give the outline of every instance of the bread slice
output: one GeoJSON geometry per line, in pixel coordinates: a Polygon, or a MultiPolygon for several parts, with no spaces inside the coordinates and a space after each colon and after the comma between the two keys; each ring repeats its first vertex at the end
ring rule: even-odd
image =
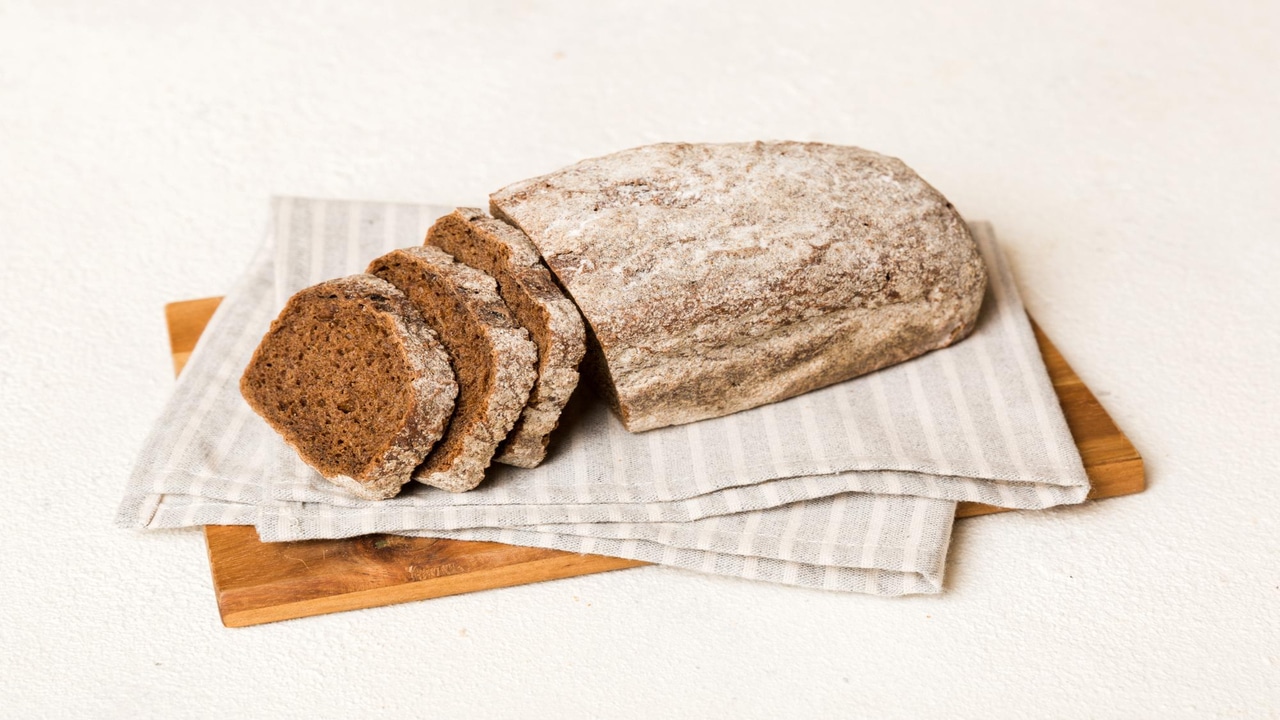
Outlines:
{"type": "Polygon", "coordinates": [[[513,320],[491,276],[454,260],[450,255],[433,246],[396,250],[372,261],[367,271],[402,289],[436,332],[452,360],[460,388],[453,420],[436,448],[413,474],[416,481],[458,493],[473,488],[481,482],[494,453],[518,419],[536,379],[536,350],[526,331],[513,320]]]}
{"type": "Polygon", "coordinates": [[[556,285],[534,245],[521,231],[474,208],[460,208],[436,221],[427,234],[426,244],[438,247],[462,262],[492,276],[515,321],[529,332],[538,352],[537,379],[521,416],[495,455],[494,461],[526,468],[536,467],[545,457],[550,434],[558,424],[560,415],[579,381],[578,367],[585,352],[584,325],[577,308],[556,285]]]}
{"type": "Polygon", "coordinates": [[[371,275],[356,275],[319,284],[296,293],[271,325],[240,379],[241,393],[253,410],[265,419],[305,461],[333,483],[364,499],[383,499],[396,495],[444,432],[453,411],[458,388],[447,356],[436,336],[407,297],[390,284],[371,275]]]}

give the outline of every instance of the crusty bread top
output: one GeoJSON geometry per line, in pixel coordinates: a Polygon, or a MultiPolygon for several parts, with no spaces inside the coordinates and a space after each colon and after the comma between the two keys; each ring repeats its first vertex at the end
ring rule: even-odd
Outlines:
{"type": "Polygon", "coordinates": [[[583,321],[576,307],[555,284],[536,249],[526,236],[513,226],[490,217],[478,208],[461,208],[437,220],[428,233],[426,243],[443,249],[460,261],[484,271],[497,281],[500,293],[518,323],[527,329],[538,350],[538,378],[521,417],[495,456],[496,461],[523,467],[534,467],[544,459],[549,436],[558,423],[561,412],[578,383],[578,367],[585,350],[583,321]]]}
{"type": "MultiPolygon", "coordinates": [[[[490,195],[493,212],[525,232],[580,310],[602,350],[629,429],[645,429],[750,407],[848,377],[823,371],[823,337],[846,337],[858,322],[900,316],[931,327],[912,330],[932,343],[902,341],[882,358],[888,363],[938,346],[934,339],[962,337],[973,326],[986,282],[985,268],[966,225],[948,201],[900,160],[858,148],[815,143],[761,142],[725,144],[656,144],[587,160],[552,173],[510,185],[490,195]],[[628,416],[628,397],[649,396],[654,412],[639,420],[628,416]],[[754,386],[770,378],[796,374],[797,362],[812,366],[774,391],[754,391],[754,386]],[[905,312],[877,312],[886,305],[905,312]]],[[[869,357],[859,367],[884,366],[869,357]]]]}
{"type": "Polygon", "coordinates": [[[985,275],[967,226],[945,198],[899,160],[855,147],[791,142],[724,144],[656,144],[587,160],[552,173],[509,185],[491,195],[492,204],[526,233],[582,310],[605,346],[617,335],[651,335],[660,330],[676,343],[689,333],[699,338],[739,332],[745,324],[761,330],[850,304],[846,289],[850,284],[875,290],[859,303],[895,302],[929,291],[940,274],[963,274],[958,282],[973,283],[985,275]],[[688,288],[698,289],[694,303],[688,288]]]}

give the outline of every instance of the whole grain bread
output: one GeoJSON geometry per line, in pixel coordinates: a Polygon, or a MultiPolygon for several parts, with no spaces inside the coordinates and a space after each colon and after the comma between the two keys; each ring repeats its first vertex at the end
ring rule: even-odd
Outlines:
{"type": "Polygon", "coordinates": [[[437,334],[450,357],[460,387],[453,419],[440,442],[413,475],[415,480],[456,493],[477,487],[497,448],[521,414],[536,378],[536,350],[526,331],[513,320],[491,276],[462,263],[434,246],[398,249],[372,261],[367,271],[403,290],[437,334]]]}
{"type": "Polygon", "coordinates": [[[364,499],[385,499],[396,494],[442,435],[452,413],[458,389],[450,363],[440,342],[410,301],[392,285],[371,275],[358,275],[317,284],[294,295],[273,322],[240,379],[242,397],[297,451],[301,458],[335,484],[364,499]]]}
{"type": "Polygon", "coordinates": [[[815,143],[759,142],[728,144],[658,144],[587,160],[553,173],[510,185],[491,195],[491,212],[525,232],[580,310],[603,358],[602,383],[628,429],[638,431],[723,415],[783,399],[890,365],[957,341],[972,331],[985,289],[986,271],[967,227],[950,202],[899,160],[858,148],[815,143]]]}
{"type": "Polygon", "coordinates": [[[494,461],[527,468],[535,467],[545,458],[550,435],[557,425],[562,410],[579,382],[578,367],[585,350],[583,322],[577,308],[556,285],[535,247],[521,231],[474,208],[461,208],[437,220],[427,234],[426,243],[440,248],[461,262],[489,274],[497,282],[498,290],[516,322],[528,331],[538,351],[537,379],[521,416],[495,455],[494,461]]]}

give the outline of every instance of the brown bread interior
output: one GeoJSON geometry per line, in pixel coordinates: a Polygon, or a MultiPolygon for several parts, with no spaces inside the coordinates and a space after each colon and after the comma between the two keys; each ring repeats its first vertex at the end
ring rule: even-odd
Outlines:
{"type": "Polygon", "coordinates": [[[348,297],[322,285],[297,294],[272,326],[241,379],[242,395],[296,449],[305,461],[327,477],[345,475],[360,480],[383,457],[415,406],[411,383],[415,374],[384,306],[382,296],[348,297]]]}
{"type": "Polygon", "coordinates": [[[516,323],[527,329],[538,350],[540,365],[546,356],[551,340],[548,330],[549,315],[544,306],[531,296],[521,279],[512,274],[508,248],[500,242],[486,240],[472,227],[453,214],[442,218],[432,227],[428,243],[440,248],[462,262],[492,276],[498,284],[500,295],[509,308],[516,323]]]}
{"type": "Polygon", "coordinates": [[[404,252],[393,252],[374,261],[366,271],[391,283],[407,295],[436,333],[451,359],[458,386],[458,394],[453,417],[445,434],[415,473],[415,476],[448,469],[464,448],[464,441],[483,416],[487,398],[493,390],[493,347],[487,335],[477,327],[468,308],[460,299],[460,290],[442,278],[425,263],[404,252]]]}
{"type": "MultiPolygon", "coordinates": [[[[528,331],[537,349],[539,377],[552,357],[551,349],[552,339],[549,328],[550,318],[546,307],[531,295],[531,290],[543,292],[544,296],[555,291],[554,288],[527,288],[527,284],[539,281],[531,273],[519,277],[513,274],[509,248],[501,242],[484,238],[477,229],[455,213],[441,218],[431,228],[427,242],[454,256],[457,260],[488,274],[497,282],[500,295],[510,310],[514,320],[528,331]]],[[[520,432],[523,421],[518,421],[508,437],[513,437],[520,432]]],[[[536,384],[529,400],[530,404],[538,401],[536,384]]]]}

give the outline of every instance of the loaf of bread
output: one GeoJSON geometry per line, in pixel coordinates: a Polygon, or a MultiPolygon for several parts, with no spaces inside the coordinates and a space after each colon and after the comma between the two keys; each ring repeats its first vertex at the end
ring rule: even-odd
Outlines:
{"type": "Polygon", "coordinates": [[[506,187],[491,195],[491,212],[526,233],[583,315],[603,361],[601,383],[628,430],[639,431],[714,417],[781,400],[890,365],[955,342],[972,331],[985,289],[986,271],[964,221],[948,201],[901,161],[857,148],[814,143],[761,142],[736,144],[659,144],[611,154],[506,187]]]}
{"type": "Polygon", "coordinates": [[[536,249],[520,231],[473,208],[462,208],[436,221],[427,234],[426,244],[441,248],[457,260],[492,276],[515,321],[529,332],[538,352],[537,379],[521,416],[495,455],[494,461],[527,468],[535,467],[544,459],[550,434],[557,426],[561,412],[578,383],[578,367],[585,350],[583,323],[576,307],[555,284],[536,249]]]}
{"type": "Polygon", "coordinates": [[[417,481],[454,492],[468,491],[479,484],[499,444],[504,440],[523,411],[536,378],[537,353],[527,331],[514,321],[492,277],[460,262],[438,248],[427,246],[396,250],[372,261],[367,271],[399,288],[412,302],[439,337],[452,362],[459,388],[454,416],[441,441],[412,476],[417,481]]]}
{"type": "Polygon", "coordinates": [[[445,350],[412,303],[392,285],[371,275],[358,275],[317,284],[294,295],[271,325],[241,377],[240,386],[243,397],[307,462],[330,481],[362,499],[382,499],[396,495],[444,432],[453,411],[458,388],[445,350]]]}
{"type": "Polygon", "coordinates": [[[370,263],[368,274],[322,283],[297,294],[273,324],[240,381],[245,399],[322,475],[361,498],[389,498],[410,478],[457,493],[477,486],[491,460],[531,468],[544,459],[550,435],[578,381],[578,365],[588,353],[590,372],[629,430],[640,431],[716,417],[791,397],[947,346],[972,332],[987,284],[983,262],[962,218],[947,200],[899,160],[857,148],[813,143],[774,142],[731,144],[662,144],[623,151],[505,187],[491,196],[491,213],[464,207],[436,221],[422,247],[394,251],[370,263]]]}

